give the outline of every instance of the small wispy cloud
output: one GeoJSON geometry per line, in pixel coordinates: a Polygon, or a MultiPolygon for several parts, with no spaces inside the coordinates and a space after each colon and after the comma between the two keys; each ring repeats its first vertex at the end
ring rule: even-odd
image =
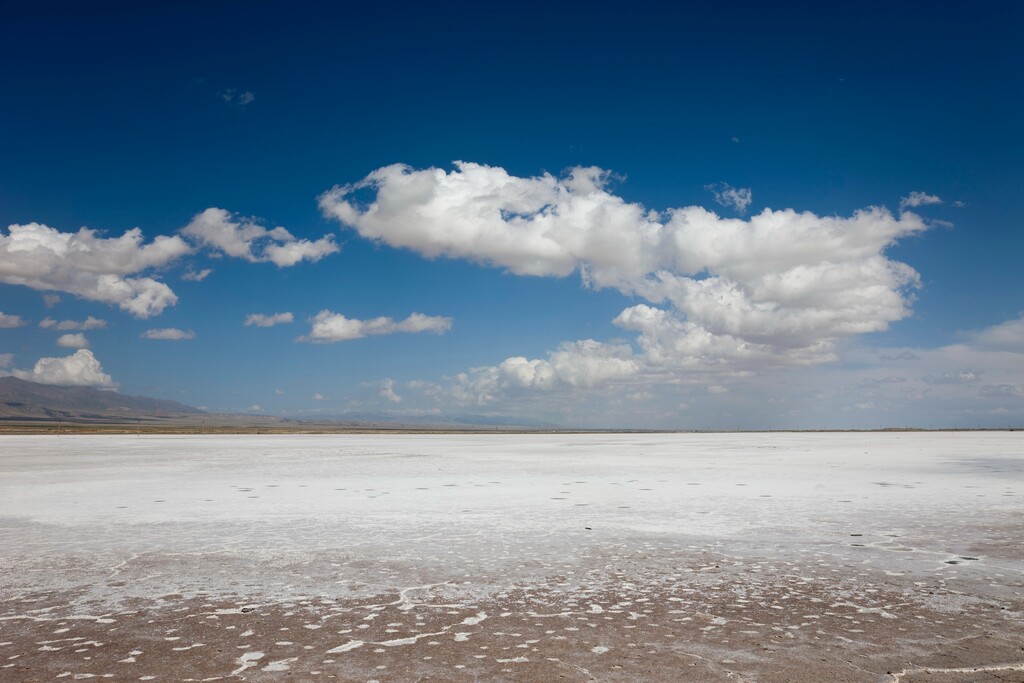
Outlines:
{"type": "Polygon", "coordinates": [[[744,214],[752,202],[752,192],[750,188],[735,188],[724,182],[720,183],[705,185],[705,190],[712,192],[715,202],[725,207],[732,208],[740,214],[744,214]]]}
{"type": "Polygon", "coordinates": [[[901,198],[899,206],[901,211],[911,208],[928,205],[942,204],[943,200],[938,196],[919,191],[914,191],[901,198]]]}
{"type": "Polygon", "coordinates": [[[250,91],[241,91],[234,88],[230,88],[221,92],[220,96],[225,103],[234,105],[244,107],[251,103],[256,99],[254,94],[250,91]]]}
{"type": "Polygon", "coordinates": [[[197,271],[190,268],[181,277],[181,279],[187,281],[193,281],[200,282],[206,279],[214,270],[208,268],[197,271]]]}
{"type": "Polygon", "coordinates": [[[183,330],[176,328],[155,328],[145,331],[140,337],[151,340],[161,340],[172,341],[189,340],[194,339],[196,335],[194,331],[190,330],[183,330]]]}
{"type": "Polygon", "coordinates": [[[395,384],[393,379],[388,378],[388,379],[383,380],[381,388],[379,391],[379,395],[392,403],[400,403],[402,400],[402,396],[397,393],[394,388],[395,384]]]}
{"type": "Polygon", "coordinates": [[[981,371],[968,369],[964,369],[956,372],[949,372],[938,375],[929,375],[922,378],[923,382],[930,385],[964,384],[978,381],[982,375],[981,371]]]}
{"type": "Polygon", "coordinates": [[[979,395],[986,397],[1005,398],[1017,398],[1024,397],[1024,387],[1014,384],[999,384],[997,385],[988,385],[982,386],[979,390],[979,395]]]}
{"type": "Polygon", "coordinates": [[[7,329],[22,327],[28,323],[24,319],[17,315],[7,314],[0,312],[0,328],[7,329]]]}
{"type": "Polygon", "coordinates": [[[39,322],[39,328],[61,331],[89,330],[106,328],[108,321],[89,316],[83,321],[68,320],[58,321],[48,317],[39,322]]]}
{"type": "Polygon", "coordinates": [[[292,323],[294,319],[292,312],[281,312],[283,313],[265,314],[251,314],[245,319],[244,326],[269,327],[281,324],[292,323]]]}

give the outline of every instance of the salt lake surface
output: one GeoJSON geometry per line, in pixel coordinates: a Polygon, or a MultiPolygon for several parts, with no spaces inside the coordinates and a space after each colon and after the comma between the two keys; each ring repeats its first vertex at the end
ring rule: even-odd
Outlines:
{"type": "Polygon", "coordinates": [[[1024,681],[1024,433],[1020,432],[943,433],[206,436],[0,436],[0,680],[304,680],[375,681],[822,681],[1024,681]]]}

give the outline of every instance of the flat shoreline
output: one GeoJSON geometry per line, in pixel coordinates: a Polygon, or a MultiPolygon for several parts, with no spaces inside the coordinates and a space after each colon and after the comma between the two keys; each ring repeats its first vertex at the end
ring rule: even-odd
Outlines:
{"type": "Polygon", "coordinates": [[[38,435],[89,434],[112,435],[285,435],[370,434],[436,434],[440,435],[513,434],[557,435],[562,434],[828,434],[859,433],[963,433],[1022,432],[1024,427],[968,428],[940,428],[888,427],[857,429],[665,429],[618,429],[544,428],[497,426],[468,426],[462,427],[359,424],[317,423],[275,424],[216,424],[135,422],[87,423],[48,421],[21,422],[0,420],[0,435],[38,435]]]}

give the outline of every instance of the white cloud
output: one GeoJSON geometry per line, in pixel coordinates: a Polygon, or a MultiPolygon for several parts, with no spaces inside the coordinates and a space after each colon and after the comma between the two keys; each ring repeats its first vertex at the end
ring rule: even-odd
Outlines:
{"type": "Polygon", "coordinates": [[[528,359],[524,357],[511,357],[494,367],[478,367],[456,376],[451,390],[453,396],[458,402],[484,404],[495,400],[505,392],[525,389],[532,390],[548,390],[560,387],[579,388],[591,388],[611,381],[627,379],[637,374],[641,364],[629,346],[605,344],[592,340],[563,343],[545,359],[528,359]]]}
{"type": "Polygon", "coordinates": [[[195,332],[191,330],[183,330],[176,328],[155,328],[145,331],[140,337],[151,340],[166,340],[170,341],[187,340],[195,339],[195,332]]]}
{"type": "Polygon", "coordinates": [[[312,398],[317,401],[325,401],[329,400],[328,398],[323,395],[319,393],[315,393],[312,398]]]}
{"type": "Polygon", "coordinates": [[[44,384],[67,386],[90,386],[104,388],[112,388],[116,386],[111,377],[102,371],[101,364],[89,350],[82,349],[69,356],[61,358],[51,357],[40,358],[32,371],[14,370],[12,374],[18,378],[44,384]]]}
{"type": "Polygon", "coordinates": [[[394,388],[395,382],[391,378],[383,380],[379,395],[392,403],[398,403],[402,401],[402,396],[397,393],[394,388]]]}
{"type": "Polygon", "coordinates": [[[284,312],[267,315],[268,314],[251,314],[246,317],[244,325],[248,326],[267,327],[271,327],[276,325],[289,323],[293,322],[294,318],[292,312],[284,312]]]}
{"type": "Polygon", "coordinates": [[[913,191],[906,196],[901,198],[899,206],[900,210],[902,211],[908,208],[913,208],[927,205],[942,204],[943,200],[938,196],[918,191],[913,191]]]}
{"type": "Polygon", "coordinates": [[[396,321],[389,317],[382,317],[366,320],[353,319],[327,310],[321,310],[312,320],[312,326],[309,334],[297,340],[318,343],[330,343],[357,339],[369,336],[399,333],[412,333],[431,332],[437,334],[442,334],[450,330],[452,323],[452,318],[437,316],[429,316],[414,312],[404,320],[396,321]]]}
{"type": "Polygon", "coordinates": [[[304,260],[315,262],[327,255],[338,252],[340,248],[334,243],[332,234],[315,241],[295,238],[289,231],[282,227],[268,229],[254,221],[242,218],[220,208],[209,208],[193,217],[189,224],[181,230],[182,234],[211,249],[252,262],[271,262],[280,267],[292,266],[304,260]]]}
{"type": "Polygon", "coordinates": [[[13,361],[14,353],[2,353],[0,356],[0,369],[4,369],[9,368],[13,361]]]}
{"type": "Polygon", "coordinates": [[[265,412],[265,409],[261,406],[257,404],[253,404],[246,409],[246,412],[253,413],[260,413],[265,412]]]}
{"type": "Polygon", "coordinates": [[[997,351],[1024,354],[1024,315],[1017,318],[964,335],[971,346],[991,351],[997,351]]]}
{"type": "Polygon", "coordinates": [[[107,321],[90,316],[83,321],[78,321],[70,320],[58,321],[48,317],[39,322],[39,328],[64,331],[102,329],[107,327],[107,321]]]}
{"type": "Polygon", "coordinates": [[[926,384],[932,385],[953,384],[963,384],[975,382],[979,380],[982,373],[978,371],[967,369],[951,372],[945,372],[939,375],[927,375],[922,377],[922,381],[926,384]]]}
{"type": "Polygon", "coordinates": [[[284,395],[285,392],[281,389],[279,388],[275,388],[274,390],[274,394],[280,396],[280,395],[284,395]]]}
{"type": "Polygon", "coordinates": [[[744,214],[752,202],[752,191],[748,188],[735,188],[724,182],[706,185],[705,190],[712,192],[714,197],[715,202],[722,206],[733,209],[740,214],[744,214]]]}
{"type": "MultiPolygon", "coordinates": [[[[699,373],[729,374],[757,372],[783,366],[819,364],[836,360],[839,342],[863,334],[885,330],[891,322],[907,317],[919,276],[910,266],[887,258],[884,251],[901,238],[925,231],[928,225],[913,212],[894,214],[882,207],[869,207],[846,217],[767,209],[747,219],[724,218],[697,205],[654,212],[609,192],[610,173],[598,168],[573,168],[561,179],[550,174],[529,178],[512,176],[500,168],[457,162],[452,172],[395,165],[378,169],[356,184],[335,187],[320,197],[321,210],[369,239],[412,250],[426,257],[461,258],[500,267],[519,275],[563,277],[579,270],[585,284],[595,289],[612,288],[649,302],[625,308],[613,323],[636,335],[634,344],[604,344],[590,340],[565,344],[545,359],[510,358],[501,365],[469,371],[452,389],[473,400],[516,386],[537,388],[591,386],[604,382],[673,381],[699,373]]],[[[360,327],[341,316],[335,327],[340,339],[360,327]]]]}
{"type": "Polygon", "coordinates": [[[238,106],[243,107],[251,103],[256,99],[254,94],[250,91],[241,91],[240,93],[237,89],[231,88],[225,90],[220,93],[222,100],[226,103],[238,106]]]}
{"type": "Polygon", "coordinates": [[[61,298],[59,295],[53,294],[43,294],[42,297],[44,304],[47,308],[52,308],[60,302],[61,298]]]}
{"type": "Polygon", "coordinates": [[[181,276],[181,279],[185,281],[193,281],[200,282],[206,279],[214,270],[208,268],[197,271],[190,268],[181,276]]]}
{"type": "Polygon", "coordinates": [[[67,348],[83,349],[89,347],[89,342],[83,333],[68,333],[59,337],[56,343],[59,346],[67,348]]]}
{"type": "Polygon", "coordinates": [[[145,318],[157,314],[177,302],[177,297],[167,285],[150,277],[129,277],[143,271],[164,266],[189,253],[190,247],[178,236],[159,236],[146,245],[140,229],[129,230],[119,237],[104,238],[88,228],[81,228],[78,232],[66,233],[38,223],[9,226],[7,235],[0,233],[0,282],[24,286],[43,291],[70,293],[85,299],[116,305],[136,317],[145,318]]]}
{"type": "Polygon", "coordinates": [[[1000,384],[996,385],[988,385],[982,386],[979,390],[979,394],[986,397],[1013,398],[1024,397],[1024,387],[1014,384],[1000,384]]]}
{"type": "Polygon", "coordinates": [[[7,314],[0,312],[0,329],[10,329],[24,326],[28,323],[24,319],[17,315],[7,314]]]}

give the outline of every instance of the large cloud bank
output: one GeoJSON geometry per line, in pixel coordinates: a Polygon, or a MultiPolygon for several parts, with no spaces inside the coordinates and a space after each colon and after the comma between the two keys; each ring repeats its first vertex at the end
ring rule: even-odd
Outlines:
{"type": "MultiPolygon", "coordinates": [[[[223,209],[212,207],[196,215],[176,236],[158,236],[147,244],[140,229],[134,228],[117,237],[104,237],[98,232],[84,227],[75,232],[64,232],[39,223],[9,225],[6,235],[0,231],[0,282],[48,292],[66,292],[88,300],[115,305],[136,318],[149,318],[178,303],[178,297],[167,284],[142,272],[167,268],[195,250],[194,245],[252,262],[270,262],[281,268],[296,265],[304,261],[315,262],[340,250],[330,234],[316,240],[299,239],[282,227],[268,229],[251,220],[241,218],[223,209]]],[[[200,281],[209,273],[209,269],[198,272],[188,270],[183,278],[200,281]]]]}
{"type": "Polygon", "coordinates": [[[766,368],[834,361],[838,343],[851,336],[878,331],[909,315],[912,291],[920,281],[912,267],[888,258],[884,251],[898,240],[927,230],[926,222],[915,213],[870,206],[845,217],[767,208],[745,219],[722,217],[698,205],[654,211],[615,195],[609,188],[610,172],[592,167],[572,169],[563,176],[517,177],[498,167],[457,162],[453,171],[393,165],[376,170],[357,183],[332,188],[320,197],[320,210],[369,239],[432,257],[460,258],[499,267],[518,275],[563,277],[577,271],[590,288],[613,288],[646,301],[623,310],[614,324],[636,334],[635,346],[586,340],[565,343],[544,359],[510,358],[496,366],[476,369],[459,377],[457,389],[466,400],[486,401],[504,389],[580,386],[655,377],[672,381],[702,373],[740,374],[766,368]]]}
{"type": "Polygon", "coordinates": [[[167,285],[152,278],[135,276],[142,271],[165,266],[191,251],[188,245],[180,236],[160,236],[145,244],[141,231],[135,228],[118,237],[104,238],[88,228],[66,233],[38,223],[11,225],[6,235],[0,232],[0,282],[31,287],[36,290],[68,292],[86,299],[115,305],[134,316],[143,318],[158,314],[177,302],[177,297],[167,285]]]}

